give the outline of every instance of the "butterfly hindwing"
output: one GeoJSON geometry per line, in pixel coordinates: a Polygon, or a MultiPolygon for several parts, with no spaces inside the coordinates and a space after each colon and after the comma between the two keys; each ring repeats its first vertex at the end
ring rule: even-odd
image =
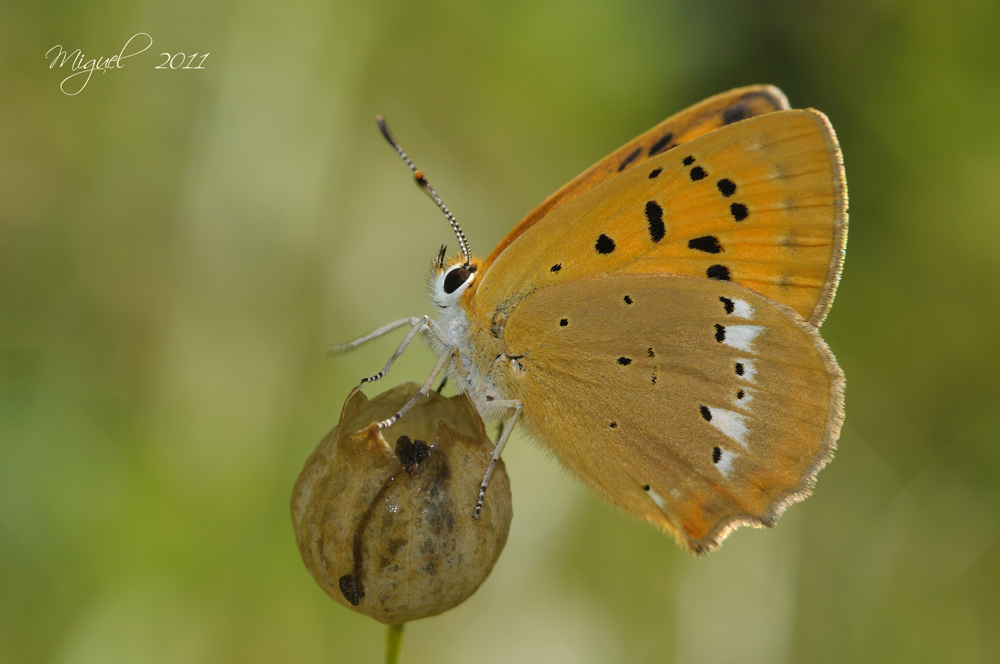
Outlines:
{"type": "Polygon", "coordinates": [[[846,190],[837,140],[826,118],[815,110],[792,110],[769,113],[726,126],[688,142],[682,148],[660,153],[560,206],[522,232],[488,267],[476,293],[476,309],[489,312],[502,302],[519,300],[537,288],[596,275],[623,274],[664,274],[692,276],[737,283],[789,307],[815,326],[821,323],[832,300],[839,277],[846,234],[846,190]]]}
{"type": "Polygon", "coordinates": [[[693,551],[708,552],[737,524],[771,525],[788,503],[805,498],[817,472],[831,456],[842,418],[843,378],[829,350],[813,328],[788,309],[732,283],[682,277],[630,276],[580,279],[538,290],[513,309],[502,334],[508,357],[518,358],[503,370],[512,395],[525,403],[523,416],[527,429],[598,493],[633,514],[664,526],[693,551]]]}
{"type": "Polygon", "coordinates": [[[790,108],[786,96],[777,88],[768,84],[735,89],[709,98],[672,116],[602,159],[554,193],[533,210],[503,239],[486,260],[487,266],[512,242],[529,227],[559,207],[628,169],[633,168],[649,159],[720,127],[762,114],[790,108]]]}

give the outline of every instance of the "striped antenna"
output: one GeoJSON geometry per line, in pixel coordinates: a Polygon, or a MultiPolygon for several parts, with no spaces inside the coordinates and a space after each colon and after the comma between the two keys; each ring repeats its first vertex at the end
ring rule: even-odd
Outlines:
{"type": "Polygon", "coordinates": [[[468,242],[459,224],[421,172],[410,159],[395,140],[385,120],[380,114],[376,118],[380,131],[384,137],[413,172],[416,183],[421,190],[430,197],[444,214],[448,220],[459,241],[461,250],[467,266],[471,263],[471,254],[468,242]]]}

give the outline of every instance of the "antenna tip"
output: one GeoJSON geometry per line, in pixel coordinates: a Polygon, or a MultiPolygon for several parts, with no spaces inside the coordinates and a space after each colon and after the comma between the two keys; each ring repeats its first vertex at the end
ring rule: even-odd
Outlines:
{"type": "Polygon", "coordinates": [[[414,178],[417,184],[422,187],[426,184],[426,180],[421,170],[414,170],[414,178]]]}
{"type": "Polygon", "coordinates": [[[397,144],[383,116],[376,114],[375,118],[380,131],[386,140],[395,148],[397,144]]]}

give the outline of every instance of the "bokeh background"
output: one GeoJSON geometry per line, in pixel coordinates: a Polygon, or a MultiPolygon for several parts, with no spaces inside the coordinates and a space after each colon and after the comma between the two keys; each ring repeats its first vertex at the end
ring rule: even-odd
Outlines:
{"type": "MultiPolygon", "coordinates": [[[[611,2],[522,0],[489,6],[460,2],[179,1],[172,3],[92,2],[3,3],[0,16],[0,662],[58,663],[377,662],[383,657],[384,627],[325,598],[299,560],[287,510],[292,484],[308,454],[334,423],[349,388],[380,366],[397,341],[389,338],[341,358],[325,358],[324,347],[401,316],[430,312],[423,277],[438,246],[454,238],[376,131],[372,116],[381,112],[461,221],[476,251],[484,254],[535,204],[606,153],[683,107],[731,87],[774,82],[796,106],[823,109],[837,128],[845,156],[851,200],[851,229],[843,282],[823,333],[847,373],[847,418],[836,459],[820,476],[814,497],[790,509],[773,531],[740,530],[708,559],[693,559],[663,535],[599,502],[536,447],[516,436],[505,454],[516,512],[507,549],[487,582],[467,603],[444,615],[407,626],[403,662],[1000,662],[1000,353],[1000,4],[989,0],[611,2]],[[58,89],[65,72],[49,69],[44,54],[53,44],[109,57],[138,31],[152,35],[153,47],[69,97],[58,89]],[[201,71],[154,70],[163,52],[211,53],[201,71]]],[[[434,360],[422,347],[405,355],[385,385],[423,378],[434,360]]]]}

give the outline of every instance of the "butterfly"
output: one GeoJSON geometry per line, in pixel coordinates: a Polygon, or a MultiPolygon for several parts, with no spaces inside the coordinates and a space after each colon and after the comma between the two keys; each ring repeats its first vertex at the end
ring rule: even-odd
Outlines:
{"type": "MultiPolygon", "coordinates": [[[[381,379],[415,336],[423,332],[440,359],[415,398],[379,427],[389,427],[429,390],[442,372],[470,397],[483,419],[500,419],[503,426],[493,456],[494,465],[515,425],[520,425],[597,493],[629,513],[662,527],[693,553],[710,553],[737,526],[771,527],[787,506],[808,496],[818,472],[832,457],[843,418],[844,375],[818,330],[831,305],[839,281],[847,235],[847,191],[839,144],[827,117],[813,109],[791,110],[783,92],[772,86],[752,86],[714,96],[671,117],[599,161],[536,207],[484,259],[473,255],[456,220],[380,119],[382,133],[413,171],[418,185],[440,206],[460,241],[461,254],[448,258],[443,246],[432,264],[429,290],[438,315],[400,319],[332,351],[340,353],[405,325],[412,327],[382,371],[361,383],[381,379]]],[[[480,488],[479,504],[488,486],[492,463],[480,488]]]]}

